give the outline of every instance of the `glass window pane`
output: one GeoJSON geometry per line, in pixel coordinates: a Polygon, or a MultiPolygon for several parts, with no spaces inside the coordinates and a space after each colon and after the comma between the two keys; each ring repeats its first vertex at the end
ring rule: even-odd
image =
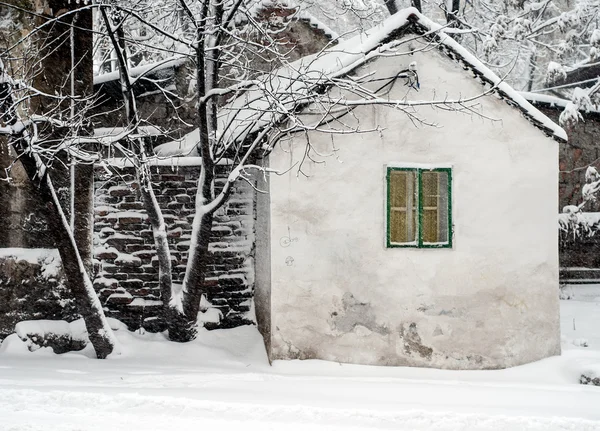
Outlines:
{"type": "Polygon", "coordinates": [[[423,213],[422,224],[422,238],[424,243],[446,243],[449,241],[448,216],[449,205],[448,172],[444,171],[423,171],[421,175],[423,199],[422,200],[422,209],[423,213]]]}
{"type": "Polygon", "coordinates": [[[389,176],[389,228],[390,242],[395,243],[406,243],[415,242],[417,237],[417,202],[416,171],[409,171],[391,170],[389,176]]]}

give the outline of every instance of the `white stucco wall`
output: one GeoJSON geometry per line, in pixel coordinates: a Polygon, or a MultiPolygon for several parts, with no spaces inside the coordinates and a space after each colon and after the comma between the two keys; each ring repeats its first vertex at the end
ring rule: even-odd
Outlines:
{"type": "MultiPolygon", "coordinates": [[[[321,154],[331,154],[335,145],[335,156],[324,157],[312,154],[320,163],[305,161],[301,168],[308,178],[298,173],[298,162],[303,159],[307,139],[301,134],[277,147],[270,157],[271,168],[291,171],[281,176],[271,175],[271,358],[312,358],[364,364],[406,365],[464,369],[510,367],[559,353],[558,262],[556,221],[558,166],[558,144],[531,124],[517,110],[495,96],[486,96],[475,110],[502,121],[494,122],[479,116],[422,107],[416,114],[440,127],[416,126],[403,113],[384,107],[360,107],[355,112],[363,130],[379,126],[386,128],[380,133],[332,136],[313,133],[310,141],[321,154]],[[385,165],[392,162],[453,164],[452,198],[454,237],[453,249],[385,249],[385,165]]],[[[416,99],[469,97],[486,89],[457,64],[436,50],[400,58],[382,58],[363,67],[359,73],[376,70],[380,76],[388,76],[417,60],[421,85],[416,99]]],[[[395,86],[391,97],[402,98],[408,91],[401,79],[395,86]]]]}

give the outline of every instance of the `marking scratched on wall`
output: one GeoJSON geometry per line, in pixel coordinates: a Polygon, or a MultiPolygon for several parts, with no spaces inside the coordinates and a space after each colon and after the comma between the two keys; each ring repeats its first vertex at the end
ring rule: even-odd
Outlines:
{"type": "MultiPolygon", "coordinates": [[[[297,242],[300,240],[296,237],[292,237],[291,234],[291,230],[289,226],[288,227],[288,235],[286,236],[282,236],[279,241],[280,246],[283,248],[287,248],[291,246],[293,242],[297,242]]],[[[295,260],[293,256],[288,255],[285,259],[285,262],[286,266],[290,267],[294,266],[294,264],[295,260]]]]}
{"type": "Polygon", "coordinates": [[[299,241],[297,237],[292,238],[291,235],[291,231],[288,225],[288,235],[286,236],[282,236],[279,241],[281,247],[286,248],[290,246],[293,242],[295,242],[299,241]]]}

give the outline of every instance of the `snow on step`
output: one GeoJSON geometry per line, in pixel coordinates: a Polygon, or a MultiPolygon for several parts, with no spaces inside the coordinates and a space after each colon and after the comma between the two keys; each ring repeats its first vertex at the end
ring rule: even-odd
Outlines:
{"type": "Polygon", "coordinates": [[[127,305],[130,307],[153,307],[162,306],[163,302],[160,300],[151,300],[143,298],[134,298],[132,302],[127,305]]]}
{"type": "Polygon", "coordinates": [[[94,280],[94,287],[96,288],[100,287],[109,288],[114,288],[118,287],[119,283],[117,279],[111,278],[99,277],[94,280]]]}
{"type": "Polygon", "coordinates": [[[112,222],[116,221],[122,224],[139,223],[147,219],[147,215],[139,212],[133,211],[120,211],[118,212],[114,212],[109,214],[106,218],[107,220],[112,222]]]}
{"type": "Polygon", "coordinates": [[[111,186],[108,190],[108,195],[116,197],[119,197],[128,195],[133,191],[127,186],[111,186]]]}
{"type": "Polygon", "coordinates": [[[30,263],[34,264],[48,260],[57,258],[60,259],[57,249],[33,248],[0,248],[0,258],[13,258],[16,260],[24,260],[30,263]]]}
{"type": "Polygon", "coordinates": [[[119,252],[116,248],[112,247],[96,247],[94,250],[94,257],[95,257],[102,260],[109,259],[114,259],[118,257],[119,253],[119,252]]]}
{"type": "Polygon", "coordinates": [[[134,267],[141,266],[142,262],[140,258],[136,256],[134,256],[130,254],[120,253],[116,259],[115,260],[115,264],[124,266],[129,267],[134,267]]]}
{"type": "Polygon", "coordinates": [[[110,213],[119,211],[117,209],[111,206],[105,205],[100,205],[102,206],[97,206],[93,209],[97,215],[104,216],[108,215],[110,213]]]}

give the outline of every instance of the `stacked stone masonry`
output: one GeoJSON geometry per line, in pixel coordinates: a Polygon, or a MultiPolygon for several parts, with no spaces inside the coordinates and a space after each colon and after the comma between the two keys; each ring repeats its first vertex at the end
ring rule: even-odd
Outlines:
{"type": "MultiPolygon", "coordinates": [[[[94,237],[97,272],[94,285],[107,314],[124,322],[133,330],[142,327],[150,331],[164,330],[164,322],[160,320],[161,300],[158,279],[158,264],[152,230],[146,215],[132,168],[125,168],[108,178],[103,170],[96,170],[94,237]]],[[[209,329],[237,326],[252,323],[254,319],[251,315],[254,281],[254,188],[245,181],[238,181],[228,202],[215,213],[209,248],[210,261],[205,283],[206,298],[212,307],[220,311],[220,320],[211,319],[203,324],[209,329]]],[[[181,283],[184,279],[192,230],[199,166],[158,166],[152,168],[155,192],[166,222],[171,253],[174,283],[181,283]]],[[[228,167],[219,167],[216,193],[225,183],[228,167]]]]}
{"type": "Polygon", "coordinates": [[[79,317],[76,311],[75,302],[70,291],[65,286],[60,258],[56,249],[0,249],[0,341],[14,332],[16,324],[21,321],[45,319],[73,321],[79,317]]]}

